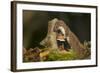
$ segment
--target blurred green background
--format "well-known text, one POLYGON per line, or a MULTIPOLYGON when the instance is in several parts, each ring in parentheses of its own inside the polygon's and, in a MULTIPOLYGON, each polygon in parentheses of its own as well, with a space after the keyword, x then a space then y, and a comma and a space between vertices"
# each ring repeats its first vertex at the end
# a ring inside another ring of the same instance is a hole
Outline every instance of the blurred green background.
POLYGON ((56 18, 57 18, 64 21, 66 23, 67 23, 70 28, 72 32, 76 33, 75 34, 79 39, 82 43, 86 40, 89 41, 91 41, 91 14, 89 13, 82 13, 66 12, 59 12, 43 11, 23 10, 23 47, 27 49, 37 47, 35 46, 39 46, 39 43, 46 37, 48 28, 48 22, 53 19, 56 18))

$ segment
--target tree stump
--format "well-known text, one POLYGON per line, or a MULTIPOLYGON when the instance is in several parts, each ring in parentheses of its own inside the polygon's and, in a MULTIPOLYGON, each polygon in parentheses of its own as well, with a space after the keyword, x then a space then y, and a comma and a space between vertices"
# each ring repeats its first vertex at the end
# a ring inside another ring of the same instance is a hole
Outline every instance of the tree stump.
POLYGON ((56 33, 55 30, 59 27, 60 23, 65 30, 65 32, 66 38, 70 46, 70 48, 74 49, 75 54, 76 52, 77 58, 78 59, 83 59, 86 53, 85 53, 87 49, 86 49, 82 43, 80 41, 77 36, 73 33, 65 22, 61 20, 59 20, 56 18, 52 19, 54 20, 49 21, 48 26, 48 31, 47 35, 44 40, 40 42, 40 44, 46 46, 47 48, 54 49, 58 49, 56 37, 56 33))
POLYGON ((48 31, 47 36, 43 39, 44 40, 40 42, 40 44, 52 49, 57 49, 58 48, 57 45, 56 38, 56 34, 53 29, 54 29, 55 23, 59 20, 55 18, 56 19, 51 20, 50 22, 49 20, 48 27, 48 31))

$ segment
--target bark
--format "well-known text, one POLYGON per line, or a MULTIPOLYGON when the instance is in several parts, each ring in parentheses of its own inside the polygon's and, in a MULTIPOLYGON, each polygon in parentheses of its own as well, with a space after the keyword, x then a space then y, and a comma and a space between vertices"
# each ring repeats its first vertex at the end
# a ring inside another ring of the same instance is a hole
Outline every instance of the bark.
POLYGON ((54 19, 50 21, 49 20, 48 27, 48 31, 47 35, 44 39, 44 40, 40 42, 40 44, 52 49, 57 49, 58 48, 57 45, 56 38, 56 34, 53 29, 55 25, 55 23, 59 20, 55 18, 56 19, 54 19))

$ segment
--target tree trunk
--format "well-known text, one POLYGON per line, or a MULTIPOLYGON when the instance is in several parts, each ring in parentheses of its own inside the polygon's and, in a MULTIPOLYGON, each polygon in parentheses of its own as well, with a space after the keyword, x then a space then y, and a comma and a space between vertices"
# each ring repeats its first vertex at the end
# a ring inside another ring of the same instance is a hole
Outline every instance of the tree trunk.
POLYGON ((56 19, 54 19, 50 21, 49 20, 48 27, 48 31, 47 35, 44 39, 44 40, 40 42, 40 44, 45 46, 46 47, 53 49, 57 49, 58 48, 57 45, 56 38, 56 34, 53 29, 55 25, 55 23, 59 20, 55 18, 56 19))

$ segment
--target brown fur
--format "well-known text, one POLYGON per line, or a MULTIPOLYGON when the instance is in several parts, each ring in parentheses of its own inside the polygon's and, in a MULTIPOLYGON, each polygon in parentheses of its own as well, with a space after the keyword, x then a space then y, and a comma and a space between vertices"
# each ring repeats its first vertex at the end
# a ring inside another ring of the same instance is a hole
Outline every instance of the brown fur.
POLYGON ((66 38, 68 42, 72 49, 73 48, 74 49, 79 57, 82 57, 84 54, 83 55, 84 51, 84 47, 82 43, 81 45, 81 43, 77 36, 72 32, 68 26, 67 24, 66 26, 66 23, 64 21, 60 20, 56 22, 54 29, 56 31, 59 26, 62 26, 65 30, 66 35, 65 33, 66 37, 66 38))

